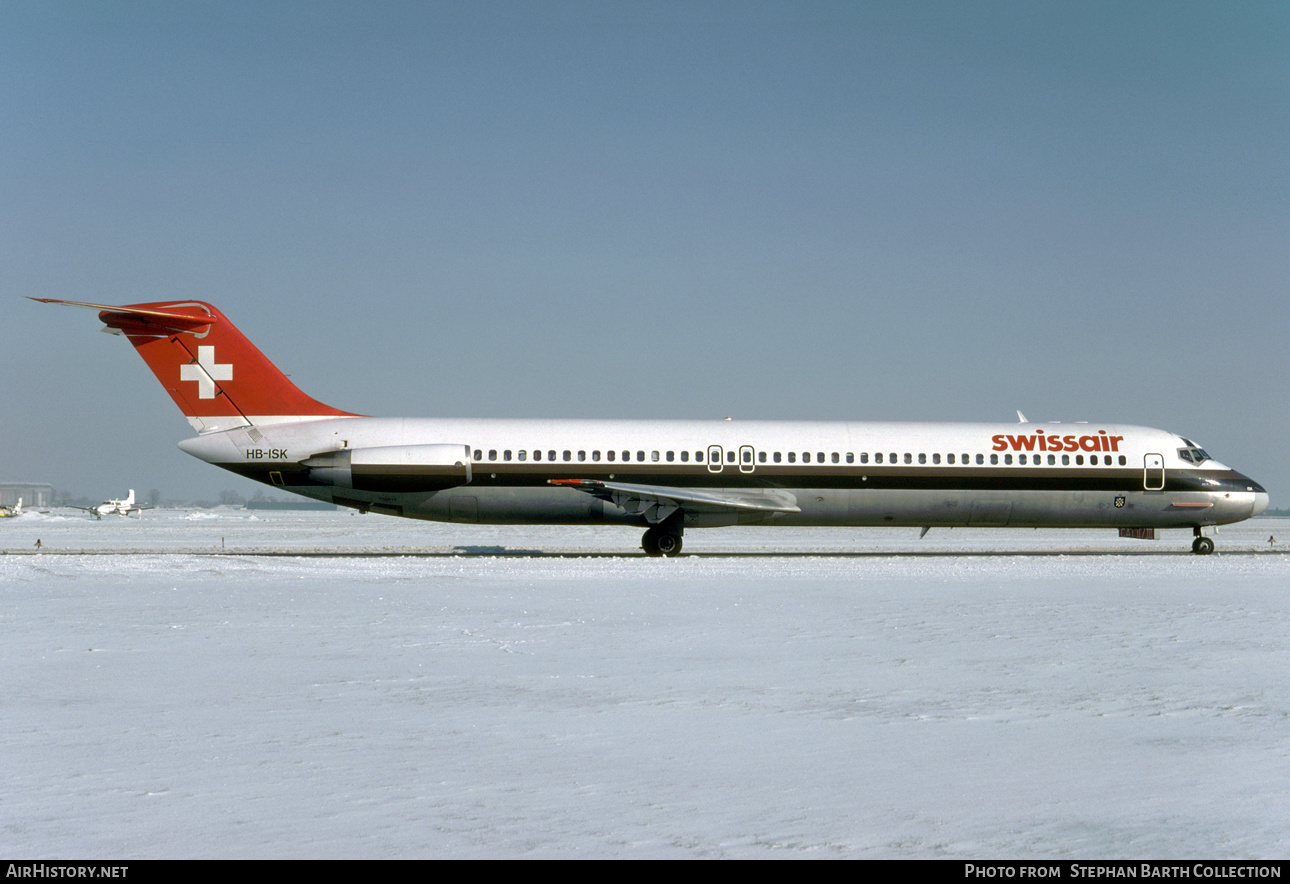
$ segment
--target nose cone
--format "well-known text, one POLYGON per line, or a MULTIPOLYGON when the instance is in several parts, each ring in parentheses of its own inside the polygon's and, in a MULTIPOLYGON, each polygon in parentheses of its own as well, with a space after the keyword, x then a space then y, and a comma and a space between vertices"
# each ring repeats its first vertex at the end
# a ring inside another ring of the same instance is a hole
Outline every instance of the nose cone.
POLYGON ((1269 505, 1269 496, 1265 488, 1260 484, 1247 476, 1241 476, 1240 479, 1246 484, 1246 490, 1254 492, 1254 498, 1250 515, 1252 517, 1256 517, 1265 511, 1269 505))
POLYGON ((1246 518, 1257 517, 1269 507, 1269 495, 1263 486, 1249 477, 1233 470, 1224 486, 1231 489, 1233 502, 1242 508, 1247 500, 1251 503, 1249 513, 1239 518, 1246 518))

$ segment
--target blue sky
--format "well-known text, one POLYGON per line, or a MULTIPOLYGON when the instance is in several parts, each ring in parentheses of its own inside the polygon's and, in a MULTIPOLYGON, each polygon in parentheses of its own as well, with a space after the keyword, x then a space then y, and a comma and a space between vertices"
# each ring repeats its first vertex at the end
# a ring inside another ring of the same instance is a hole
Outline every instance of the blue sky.
POLYGON ((1290 506, 1285 348, 1290 317, 1290 8, 1283 3, 207 3, 5 3, 0 6, 0 346, 6 358, 0 404, 9 430, 0 475, 106 498, 133 486, 187 499, 258 487, 179 453, 189 427, 124 340, 97 334, 94 315, 29 303, 23 295, 118 303, 197 298, 215 303, 310 395, 347 410, 386 415, 974 420, 1048 419, 1138 423, 1180 431, 1268 486, 1275 506, 1290 506))

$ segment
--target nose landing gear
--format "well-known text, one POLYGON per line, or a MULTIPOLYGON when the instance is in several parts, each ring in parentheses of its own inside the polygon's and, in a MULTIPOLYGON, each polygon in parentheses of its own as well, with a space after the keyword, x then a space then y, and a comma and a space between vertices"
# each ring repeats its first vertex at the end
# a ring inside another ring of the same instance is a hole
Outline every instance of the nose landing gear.
POLYGON ((1199 555, 1208 555, 1214 552, 1215 545, 1212 539, 1202 535, 1200 527, 1198 526, 1194 528, 1195 536, 1192 545, 1192 553, 1199 555))

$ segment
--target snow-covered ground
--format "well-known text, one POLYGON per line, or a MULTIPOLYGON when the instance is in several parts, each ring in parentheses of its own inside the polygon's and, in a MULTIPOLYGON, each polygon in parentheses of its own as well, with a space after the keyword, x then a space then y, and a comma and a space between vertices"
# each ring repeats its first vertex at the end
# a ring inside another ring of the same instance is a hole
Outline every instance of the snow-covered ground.
MULTIPOLYGON (((222 507, 208 510, 159 509, 128 517, 106 516, 96 521, 80 511, 62 508, 0 520, 0 552, 32 552, 38 538, 45 553, 88 552, 204 552, 293 553, 518 555, 537 553, 567 555, 642 555, 639 529, 615 527, 531 527, 448 524, 360 514, 352 510, 299 512, 222 507)), ((750 526, 737 528, 689 530, 684 537, 684 553, 712 555, 783 555, 992 554, 997 552, 1170 554, 1190 550, 1191 530, 1160 531, 1155 541, 1120 538, 1115 530, 935 529, 919 540, 919 529, 792 529, 750 526)), ((1206 531, 1216 539, 1218 553, 1290 551, 1290 520, 1258 519, 1206 531), (1267 543, 1280 529, 1284 532, 1274 548, 1267 543)))
POLYGON ((1290 559, 1290 523, 1261 519, 1220 530, 1216 556, 1192 557, 1186 532, 1167 532, 1157 542, 1121 540, 1113 532, 939 531, 738 529, 687 532, 682 559, 644 559, 634 530, 435 525, 365 515, 233 511, 147 511, 142 519, 50 514, 0 520, 0 553, 0 577, 0 854, 41 858, 543 856, 676 857, 1283 857, 1290 852, 1290 559), (425 553, 376 557, 266 556, 236 553, 336 551, 425 553), (994 550, 1066 550, 1065 556, 981 555, 994 550))

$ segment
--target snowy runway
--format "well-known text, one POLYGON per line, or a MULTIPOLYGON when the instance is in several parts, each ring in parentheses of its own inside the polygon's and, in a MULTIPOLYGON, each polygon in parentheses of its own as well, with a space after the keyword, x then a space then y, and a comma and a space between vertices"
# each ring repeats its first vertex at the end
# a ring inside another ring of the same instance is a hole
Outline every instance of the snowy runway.
MULTIPOLYGON (((1265 551, 1273 519, 1223 530, 1216 557, 1189 556, 1184 535, 1165 536, 1180 555, 957 556, 492 557, 487 550, 633 551, 634 533, 425 525, 329 512, 204 519, 156 513, 139 520, 10 519, 0 529, 0 549, 26 552, 33 531, 51 546, 141 550, 140 555, 0 555, 0 710, 0 852, 38 857, 781 856, 896 857, 1281 857, 1290 849, 1289 557, 1265 551), (475 555, 347 559, 175 553, 216 544, 304 551, 329 547, 461 550, 475 555)), ((759 551, 763 543, 799 553, 827 543, 837 552, 906 545, 911 549, 1089 547, 1105 554, 1132 542, 1070 532, 934 532, 919 545, 904 532, 763 531, 687 533, 687 549, 759 551)))

